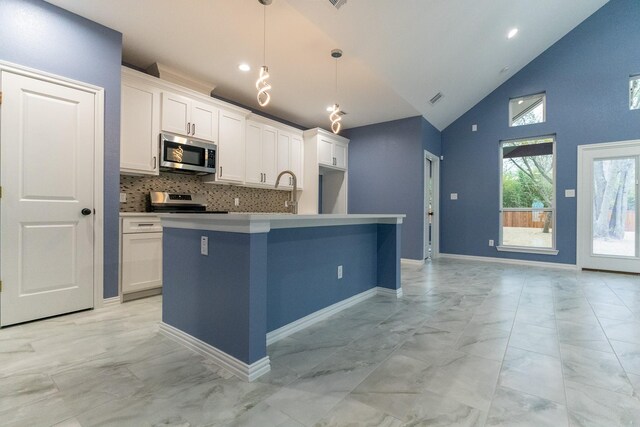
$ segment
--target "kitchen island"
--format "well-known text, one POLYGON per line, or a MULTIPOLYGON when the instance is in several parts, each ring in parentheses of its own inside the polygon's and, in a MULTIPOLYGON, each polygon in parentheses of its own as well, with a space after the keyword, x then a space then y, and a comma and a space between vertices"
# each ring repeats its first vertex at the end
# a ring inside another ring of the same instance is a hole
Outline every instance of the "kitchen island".
POLYGON ((166 335, 211 358, 240 377, 250 381, 268 372, 271 366, 266 351, 267 345, 376 294, 381 294, 397 297, 401 295, 400 268, 400 228, 404 215, 302 215, 280 214, 160 214, 163 230, 163 302, 161 331, 166 335))

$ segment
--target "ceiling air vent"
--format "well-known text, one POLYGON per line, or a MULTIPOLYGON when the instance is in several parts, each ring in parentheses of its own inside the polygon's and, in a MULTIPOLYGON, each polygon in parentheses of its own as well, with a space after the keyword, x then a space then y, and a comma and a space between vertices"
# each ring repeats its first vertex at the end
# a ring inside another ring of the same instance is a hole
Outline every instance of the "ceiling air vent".
POLYGON ((332 5, 338 9, 342 6, 347 3, 348 0, 329 0, 332 5))
POLYGON ((434 97, 429 100, 430 104, 433 105, 437 103, 442 97, 443 99, 443 94, 440 92, 438 92, 434 97))

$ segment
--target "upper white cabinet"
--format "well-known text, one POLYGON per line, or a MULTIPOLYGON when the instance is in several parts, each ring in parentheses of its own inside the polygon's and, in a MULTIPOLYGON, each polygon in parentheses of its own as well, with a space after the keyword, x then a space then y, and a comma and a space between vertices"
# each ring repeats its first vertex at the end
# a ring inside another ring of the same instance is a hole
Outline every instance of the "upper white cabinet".
POLYGON ((121 139, 120 162, 121 172, 127 174, 136 174, 159 175, 159 165, 158 152, 160 125, 160 90, 144 81, 124 72, 122 80, 121 97, 122 102, 121 115, 121 139))
POLYGON ((243 183, 245 178, 245 135, 246 119, 244 115, 221 109, 219 112, 219 126, 218 149, 217 153, 218 159, 218 172, 216 181, 227 183, 243 183))
POLYGON ((304 167, 303 171, 305 186, 305 191, 302 192, 299 203, 299 214, 347 214, 348 166, 348 146, 349 140, 345 138, 322 129, 316 128, 304 132, 304 152, 303 161, 304 167))
MULTIPOLYGON (((278 172, 289 170, 295 174, 297 179, 297 186, 299 190, 303 189, 304 178, 303 175, 303 141, 301 136, 285 131, 280 131, 278 136, 277 157, 277 168, 278 172)), ((294 186, 292 179, 289 175, 284 175, 281 181, 279 188, 290 189, 294 186)))
POLYGON ((165 91, 162 94, 162 119, 161 123, 163 131, 182 135, 189 136, 208 141, 217 142, 218 130, 218 110, 215 106, 181 95, 165 91))
POLYGON ((277 173, 276 164, 276 157, 278 134, 278 130, 271 126, 248 120, 246 127, 246 183, 258 186, 274 186, 277 173))
POLYGON ((318 161, 320 165, 343 169, 347 169, 347 145, 341 141, 337 141, 335 138, 327 136, 318 136, 318 161))

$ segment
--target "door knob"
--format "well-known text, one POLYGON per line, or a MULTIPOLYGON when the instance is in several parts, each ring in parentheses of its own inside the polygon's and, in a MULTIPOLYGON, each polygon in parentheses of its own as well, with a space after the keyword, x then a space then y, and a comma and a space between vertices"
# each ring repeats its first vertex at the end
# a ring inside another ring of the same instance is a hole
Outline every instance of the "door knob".
POLYGON ((92 210, 88 208, 84 208, 81 210, 81 214, 84 216, 87 216, 91 214, 92 212, 92 210))

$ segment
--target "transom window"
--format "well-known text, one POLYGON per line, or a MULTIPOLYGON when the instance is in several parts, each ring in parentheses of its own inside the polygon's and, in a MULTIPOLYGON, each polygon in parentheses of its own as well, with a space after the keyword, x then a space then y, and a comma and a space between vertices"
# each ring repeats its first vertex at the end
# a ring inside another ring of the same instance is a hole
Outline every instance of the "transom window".
POLYGON ((633 110, 640 109, 640 75, 637 75, 630 77, 629 89, 630 91, 630 109, 633 110))
POLYGON ((505 141, 500 143, 501 167, 501 190, 500 241, 499 250, 515 250, 527 252, 557 253, 555 243, 555 137, 542 137, 528 139, 505 141))
POLYGON ((511 127, 527 125, 531 124, 542 123, 546 121, 546 95, 542 93, 533 95, 511 99, 509 103, 509 111, 510 125, 511 127))

